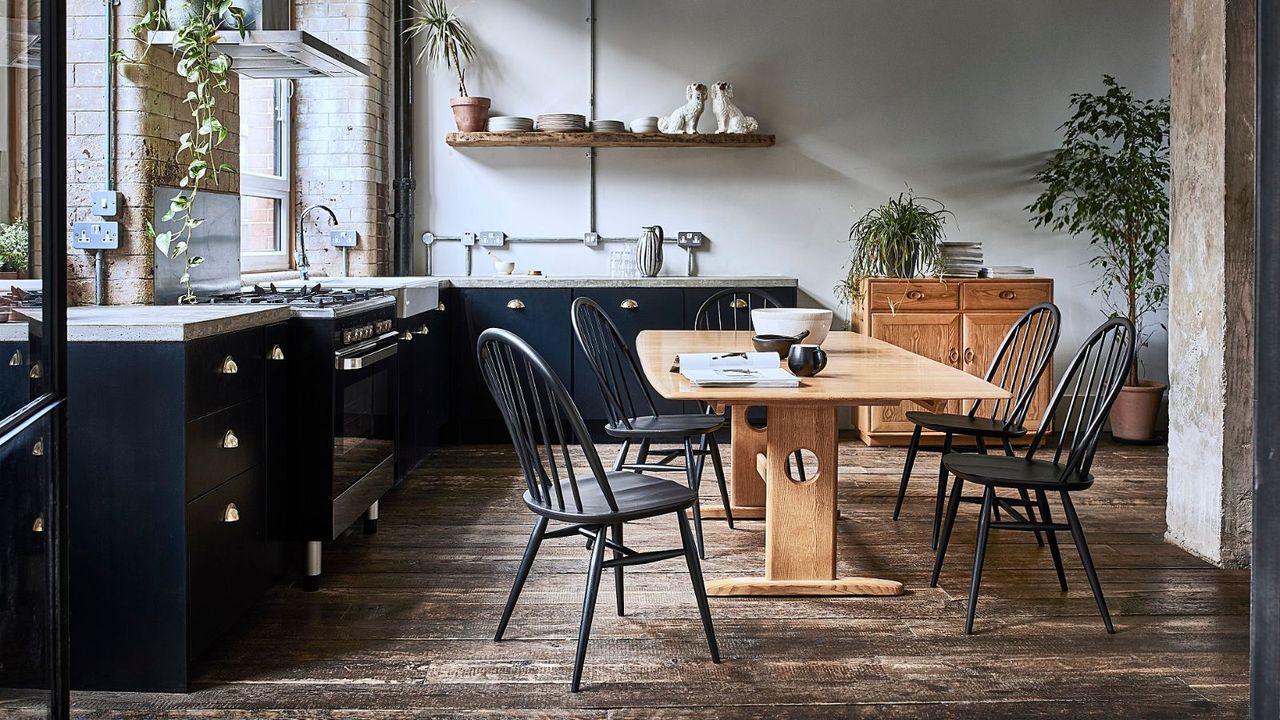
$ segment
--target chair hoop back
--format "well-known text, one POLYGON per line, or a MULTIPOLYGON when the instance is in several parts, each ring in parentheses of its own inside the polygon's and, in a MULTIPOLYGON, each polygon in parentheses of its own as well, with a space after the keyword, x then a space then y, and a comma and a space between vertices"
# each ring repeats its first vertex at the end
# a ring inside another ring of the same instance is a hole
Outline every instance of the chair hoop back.
POLYGON ((750 310, 754 309, 773 308, 781 307, 781 303, 771 294, 761 290, 744 288, 728 288, 717 292, 702 303, 694 317, 693 330, 753 330, 750 310))
POLYGON ((1101 431, 1111 409, 1136 358, 1136 332, 1133 324, 1126 318, 1119 317, 1107 320, 1088 337, 1077 352, 1055 390, 1044 422, 1032 441, 1026 457, 1031 460, 1041 449, 1053 448, 1053 463, 1062 467, 1061 481, 1069 482, 1072 475, 1083 479, 1089 473, 1101 431), (1054 440, 1046 439, 1050 418, 1062 418, 1054 440), (1065 412, 1058 412, 1065 401, 1065 412))
POLYGON ((579 297, 572 303, 571 316, 575 336, 588 361, 597 380, 612 425, 631 429, 633 418, 658 415, 657 409, 636 357, 616 326, 601 306, 590 298, 579 297))
POLYGON ((595 482, 612 511, 619 509, 593 442, 577 408, 561 381, 543 358, 521 338, 506 330, 491 328, 482 332, 476 346, 477 361, 487 387, 501 411, 524 474, 529 494, 535 503, 549 510, 583 512, 581 482, 595 482), (570 448, 575 445, 581 449, 590 472, 580 478, 573 465, 570 448))
POLYGON ((1024 421, 1040 380, 1050 363, 1059 340, 1061 319, 1059 309, 1053 303, 1042 303, 1029 308, 1012 326, 997 349, 986 374, 986 380, 1010 392, 1011 398, 993 401, 976 401, 970 408, 969 417, 977 415, 980 409, 994 421, 1002 422, 1005 428, 1020 427, 1024 421))

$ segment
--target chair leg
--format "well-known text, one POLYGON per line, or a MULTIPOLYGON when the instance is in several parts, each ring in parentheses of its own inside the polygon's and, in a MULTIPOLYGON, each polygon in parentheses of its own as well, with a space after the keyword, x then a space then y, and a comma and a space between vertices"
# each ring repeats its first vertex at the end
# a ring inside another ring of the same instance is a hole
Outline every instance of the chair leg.
MULTIPOLYGON (((618 616, 625 616, 624 593, 624 578, 623 574, 624 568, 618 565, 614 570, 616 604, 618 616)), ((624 545, 623 534, 623 523, 617 523, 612 526, 611 531, 613 541, 620 546, 624 545)), ((613 552, 614 559, 620 559, 624 554, 616 548, 613 552)))
POLYGON ((708 600, 699 560, 693 546, 693 540, 684 511, 676 513, 688 568, 701 619, 703 624, 713 662, 720 663, 721 659, 710 613, 708 600))
POLYGON ((974 620, 987 541, 994 508, 995 491, 993 487, 988 485, 985 489, 984 493, 974 559, 965 627, 965 635, 971 634, 974 620))
MULTIPOLYGON (((1037 522, 1037 514, 1030 500, 1027 489, 1019 489, 1020 498, 1024 504, 1023 506, 1027 515, 1028 521, 1033 523, 1037 522)), ((1039 547, 1043 548, 1045 545, 1041 531, 1037 530, 1033 532, 1039 547)))
MULTIPOLYGON (((700 484, 696 472, 691 438, 685 438, 684 442, 686 466, 686 471, 689 487, 697 494, 700 488, 700 484)), ((700 501, 696 496, 692 507, 699 555, 702 559, 706 558, 700 507, 700 501)))
POLYGON ((1108 633, 1115 633, 1114 628, 1084 534, 1080 521, 1067 491, 1063 489, 1061 493, 1064 510, 1067 515, 1073 537, 1098 608, 1102 617, 1108 633))
POLYGON ((507 601, 494 637, 494 641, 501 641, 519 596, 525 583, 547 527, 548 521, 546 517, 538 516, 527 544, 507 601))
MULTIPOLYGON (((1046 534, 1052 558, 1059 581, 1061 590, 1066 593, 1068 586, 1055 531, 1047 529, 1046 534)), ((1036 490, 1037 499, 1040 510, 1040 520, 1048 525, 1053 522, 1046 494, 1041 490, 1036 490)))
POLYGON ((571 692, 579 692, 581 678, 602 571, 603 556, 606 545, 604 541, 605 528, 600 526, 597 530, 597 538, 593 545, 584 598, 574 667, 571 683, 571 692))
POLYGON ((789 462, 795 461, 796 469, 796 476, 799 482, 803 483, 807 481, 806 473, 803 461, 803 456, 801 450, 796 450, 788 461, 789 462))
POLYGON ((629 452, 631 441, 629 440, 624 440, 621 446, 613 466, 613 471, 616 472, 620 471, 625 462, 627 453, 629 452))
POLYGON ((646 463, 650 449, 651 441, 647 437, 641 441, 638 451, 636 463, 642 465, 646 463))
POLYGON ((937 487, 937 495, 935 499, 935 510, 931 540, 931 547, 936 550, 938 546, 938 541, 948 474, 944 461, 945 455, 951 452, 953 435, 947 432, 944 439, 944 443, 939 463, 939 471, 937 487))
POLYGON ((709 444, 709 449, 713 466, 722 499, 727 524, 730 529, 734 529, 734 521, 732 513, 732 507, 718 443, 713 433, 703 437, 709 444))
MULTIPOLYGON (((979 454, 987 455, 988 451, 985 440, 982 436, 975 436, 975 443, 979 454)), ((1001 521, 1001 507, 997 496, 997 501, 993 506, 994 519, 997 521, 1001 521)))
POLYGON ((922 433, 922 426, 916 425, 908 450, 898 493, 892 517, 894 521, 898 520, 910 477, 917 454, 922 433))
POLYGON ((946 519, 936 553, 934 566, 930 582, 930 587, 937 586, 955 520, 961 500, 963 489, 963 478, 957 477, 954 482, 951 492, 946 515, 946 519))

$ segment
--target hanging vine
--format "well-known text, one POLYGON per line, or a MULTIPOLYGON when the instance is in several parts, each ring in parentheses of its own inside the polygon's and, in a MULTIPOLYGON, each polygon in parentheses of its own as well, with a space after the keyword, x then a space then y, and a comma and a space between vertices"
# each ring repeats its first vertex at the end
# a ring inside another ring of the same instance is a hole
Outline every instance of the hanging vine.
MULTIPOLYGON (((178 222, 178 228, 158 232, 151 222, 146 223, 146 233, 158 249, 172 259, 182 261, 183 270, 179 279, 185 293, 177 299, 180 304, 195 302, 191 274, 205 259, 190 252, 195 231, 205 220, 195 214, 195 199, 206 184, 219 185, 220 173, 237 173, 236 166, 226 162, 215 162, 214 152, 228 138, 228 131, 218 116, 218 98, 229 96, 232 59, 217 49, 221 31, 229 30, 246 33, 244 9, 233 4, 238 0, 168 0, 187 17, 175 27, 172 48, 178 59, 176 70, 190 86, 183 100, 191 113, 190 129, 180 134, 175 159, 187 167, 179 182, 180 190, 159 220, 164 223, 178 222)), ((170 17, 163 6, 155 4, 128 31, 145 44, 142 56, 134 60, 118 50, 114 59, 121 63, 137 63, 151 50, 149 32, 168 29, 170 17)))

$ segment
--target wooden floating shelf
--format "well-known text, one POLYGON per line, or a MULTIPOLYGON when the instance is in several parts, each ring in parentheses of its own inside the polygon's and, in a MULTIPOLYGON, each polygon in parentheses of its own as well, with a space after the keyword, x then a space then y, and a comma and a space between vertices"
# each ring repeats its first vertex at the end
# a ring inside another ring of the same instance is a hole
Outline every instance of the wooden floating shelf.
POLYGON ((542 147, 649 148, 672 147, 714 147, 733 148, 766 147, 774 145, 776 136, 769 134, 649 134, 582 132, 576 133, 535 132, 501 133, 486 132, 466 133, 451 133, 446 136, 447 144, 453 147, 542 147))

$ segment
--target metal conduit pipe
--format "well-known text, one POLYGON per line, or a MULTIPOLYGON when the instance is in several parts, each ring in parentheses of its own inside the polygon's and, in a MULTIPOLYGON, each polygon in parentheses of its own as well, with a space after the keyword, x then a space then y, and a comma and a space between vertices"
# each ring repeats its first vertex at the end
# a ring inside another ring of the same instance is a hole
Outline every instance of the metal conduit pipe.
MULTIPOLYGON (((115 87, 113 54, 115 50, 115 10, 118 0, 103 0, 106 35, 104 62, 104 190, 113 190, 115 169, 114 162, 114 101, 115 87)), ((94 292, 96 305, 104 305, 106 289, 105 268, 105 250, 96 250, 94 254, 94 292)))

